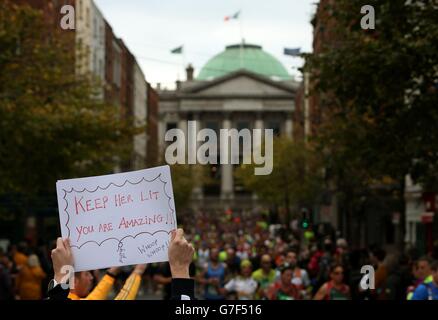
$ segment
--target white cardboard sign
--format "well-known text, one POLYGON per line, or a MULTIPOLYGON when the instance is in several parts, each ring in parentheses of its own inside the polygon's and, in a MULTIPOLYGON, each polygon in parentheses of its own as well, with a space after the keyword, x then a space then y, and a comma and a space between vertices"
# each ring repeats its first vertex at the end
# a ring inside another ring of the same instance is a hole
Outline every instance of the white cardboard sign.
POLYGON ((175 229, 177 225, 171 177, 169 165, 155 168, 131 172, 101 176, 57 181, 56 185, 62 237, 70 239, 75 265, 75 271, 81 271, 136 264, 168 261, 168 255, 167 250, 171 231, 175 229))

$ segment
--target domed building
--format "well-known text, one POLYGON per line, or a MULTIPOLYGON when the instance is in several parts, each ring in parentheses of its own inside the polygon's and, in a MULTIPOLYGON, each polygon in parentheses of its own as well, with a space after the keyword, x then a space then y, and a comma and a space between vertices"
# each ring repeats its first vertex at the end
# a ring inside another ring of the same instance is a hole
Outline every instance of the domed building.
MULTIPOLYGON (((167 146, 173 142, 165 142, 165 135, 168 130, 178 128, 182 130, 187 137, 188 121, 196 121, 196 131, 205 128, 213 129, 219 135, 219 129, 273 129, 274 134, 287 136, 292 138, 293 132, 293 121, 292 116, 295 107, 294 103, 295 95, 298 85, 280 61, 257 45, 247 44, 240 44, 227 46, 224 51, 211 58, 202 68, 196 78, 194 68, 190 64, 186 70, 187 76, 186 81, 176 81, 176 90, 158 90, 160 99, 159 108, 159 132, 158 136, 160 152, 164 157, 167 146)), ((207 164, 210 177, 204 185, 197 184, 192 196, 192 208, 208 210, 215 209, 250 209, 258 205, 257 196, 245 190, 242 183, 235 178, 234 171, 239 165, 233 164, 216 164, 207 164)), ((216 156, 220 160, 219 147, 216 156)))
POLYGON ((232 72, 242 69, 253 72, 256 74, 265 76, 273 80, 290 80, 291 78, 284 66, 274 57, 270 54, 262 50, 261 46, 247 44, 235 45, 227 46, 225 51, 220 53, 208 61, 206 65, 202 69, 196 80, 211 80, 225 75, 232 72))

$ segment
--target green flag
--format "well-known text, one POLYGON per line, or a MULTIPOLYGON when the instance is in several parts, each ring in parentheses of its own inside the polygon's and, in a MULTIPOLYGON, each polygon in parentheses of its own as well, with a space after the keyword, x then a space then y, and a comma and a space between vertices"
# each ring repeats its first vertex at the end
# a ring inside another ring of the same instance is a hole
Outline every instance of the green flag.
POLYGON ((172 54, 182 54, 183 52, 183 46, 179 46, 181 47, 178 47, 172 50, 171 51, 172 54))

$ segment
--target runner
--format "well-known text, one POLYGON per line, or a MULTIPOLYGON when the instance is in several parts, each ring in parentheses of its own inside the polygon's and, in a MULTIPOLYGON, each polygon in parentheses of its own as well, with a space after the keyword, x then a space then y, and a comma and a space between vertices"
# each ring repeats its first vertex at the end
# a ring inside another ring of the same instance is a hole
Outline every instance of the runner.
POLYGON ((262 255, 260 262, 261 268, 253 272, 252 276, 254 280, 256 280, 258 284, 257 299, 261 299, 265 298, 267 293, 266 290, 270 285, 274 283, 274 282, 277 277, 277 272, 272 267, 272 261, 270 255, 262 255))
POLYGON ((300 291, 298 287, 292 283, 293 275, 294 271, 294 267, 288 264, 284 264, 284 265, 280 267, 280 271, 281 275, 279 280, 270 286, 267 291, 267 296, 269 300, 301 300, 302 296, 300 291))
POLYGON ((350 291, 349 286, 343 283, 344 269, 342 265, 338 264, 335 264, 330 267, 330 278, 331 280, 322 285, 322 286, 315 295, 314 300, 350 300, 350 291))
POLYGON ((227 296, 228 300, 230 297, 230 295, 235 294, 235 298, 238 300, 254 300, 258 284, 251 276, 252 272, 252 263, 248 260, 243 260, 240 266, 241 274, 238 276, 232 279, 227 283, 222 291, 223 295, 227 296))
POLYGON ((309 288, 310 284, 310 280, 308 274, 306 270, 299 267, 298 263, 297 254, 295 251, 289 250, 286 255, 285 262, 289 264, 293 269, 293 274, 292 283, 300 290, 303 297, 307 297, 307 289, 309 288))
POLYGON ((223 300, 224 296, 220 292, 224 285, 226 273, 226 264, 219 262, 219 250, 216 248, 211 248, 210 253, 209 261, 204 267, 204 269, 198 278, 199 283, 204 286, 204 298, 207 300, 223 300))

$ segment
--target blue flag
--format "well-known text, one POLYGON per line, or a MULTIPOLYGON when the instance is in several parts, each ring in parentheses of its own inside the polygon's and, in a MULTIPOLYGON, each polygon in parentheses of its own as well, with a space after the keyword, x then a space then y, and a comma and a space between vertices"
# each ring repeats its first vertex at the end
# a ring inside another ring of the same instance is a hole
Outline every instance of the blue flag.
POLYGON ((301 52, 301 49, 299 48, 286 48, 284 49, 284 53, 285 55, 294 56, 299 56, 301 52))

